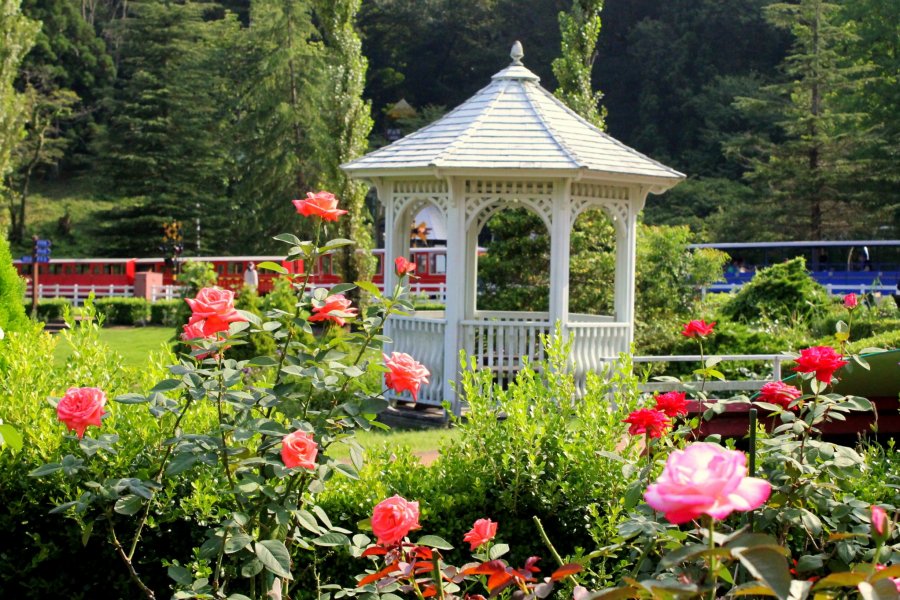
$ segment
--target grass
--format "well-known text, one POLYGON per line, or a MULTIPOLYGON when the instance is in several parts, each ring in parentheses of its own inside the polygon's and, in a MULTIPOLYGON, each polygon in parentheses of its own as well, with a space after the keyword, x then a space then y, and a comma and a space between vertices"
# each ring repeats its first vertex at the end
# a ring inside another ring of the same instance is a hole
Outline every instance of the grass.
MULTIPOLYGON (((116 352, 123 356, 126 366, 140 366, 146 362, 148 354, 159 349, 161 345, 167 343, 172 336, 174 330, 170 327, 147 327, 139 328, 114 327, 100 329, 100 339, 116 352)), ((54 353, 54 365, 59 366, 64 365, 65 361, 72 352, 72 348, 64 342, 60 342, 54 353)))
MULTIPOLYGON (((357 431, 355 438, 365 450, 374 450, 385 448, 392 450, 399 450, 407 446, 412 454, 422 454, 435 451, 448 444, 459 437, 460 433, 459 429, 435 428, 418 430, 357 431)), ((330 448, 329 454, 338 459, 349 458, 349 450, 347 446, 342 444, 336 444, 330 448)))

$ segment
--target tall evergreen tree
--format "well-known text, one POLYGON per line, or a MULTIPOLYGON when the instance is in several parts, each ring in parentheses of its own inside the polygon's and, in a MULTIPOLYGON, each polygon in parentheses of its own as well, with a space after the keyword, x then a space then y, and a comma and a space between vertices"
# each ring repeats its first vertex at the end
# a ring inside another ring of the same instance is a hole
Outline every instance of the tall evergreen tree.
POLYGON ((250 25, 240 53, 243 62, 234 66, 242 78, 241 101, 238 107, 237 146, 237 175, 235 194, 242 230, 235 235, 243 251, 271 251, 279 247, 271 241, 271 236, 285 230, 293 230, 309 225, 295 218, 291 200, 304 195, 318 183, 319 143, 323 137, 318 97, 322 99, 322 46, 313 41, 316 32, 311 20, 310 0, 258 0, 251 5, 250 25))
POLYGON ((361 52, 361 41, 355 29, 355 22, 361 0, 316 0, 315 7, 316 21, 324 43, 326 93, 322 97, 322 113, 325 123, 324 151, 320 174, 320 186, 336 194, 349 214, 339 222, 341 236, 355 241, 356 245, 343 248, 339 260, 340 272, 346 281, 369 280, 373 272, 373 265, 369 253, 357 251, 372 249, 371 217, 365 204, 368 186, 351 179, 340 169, 340 165, 364 154, 372 124, 370 103, 362 99, 368 62, 361 52))
POLYGON ((559 85, 554 94, 576 112, 603 131, 605 128, 605 108, 601 107, 602 92, 594 90, 592 82, 593 66, 598 55, 597 46, 602 24, 600 14, 605 0, 573 0, 570 12, 561 12, 558 17, 561 34, 561 56, 553 61, 553 72, 559 85))
POLYGON ((20 0, 0 0, 0 192, 3 192, 3 179, 10 167, 13 149, 19 142, 22 135, 24 102, 20 93, 15 89, 14 84, 18 76, 20 63, 29 51, 40 28, 40 24, 22 15, 20 9, 20 0))
POLYGON ((788 30, 794 35, 794 44, 783 65, 785 82, 764 87, 758 97, 737 99, 738 106, 752 114, 774 114, 779 131, 775 136, 765 136, 755 132, 739 137, 729 145, 730 152, 748 161, 747 179, 757 186, 765 200, 770 225, 776 223, 783 235, 817 240, 833 236, 846 236, 854 224, 845 184, 867 165, 854 157, 862 141, 861 115, 843 108, 842 99, 859 84, 864 69, 849 60, 844 50, 853 33, 839 22, 839 5, 823 0, 800 0, 797 4, 775 3, 766 9, 767 18, 775 25, 788 30))
MULTIPOLYGON (((185 230, 193 230, 198 218, 205 222, 205 242, 200 242, 201 251, 219 248, 229 239, 214 222, 227 223, 226 199, 232 147, 228 144, 233 92, 224 79, 230 63, 224 57, 238 24, 232 19, 206 21, 203 16, 211 5, 163 3, 153 0, 141 0, 130 5, 122 54, 119 82, 112 101, 110 121, 100 149, 103 156, 102 169, 111 192, 134 199, 104 216, 110 224, 104 228, 105 252, 111 255, 136 255, 157 254, 164 222, 179 221, 185 230)), ((192 246, 197 242, 193 234, 188 240, 192 246)))

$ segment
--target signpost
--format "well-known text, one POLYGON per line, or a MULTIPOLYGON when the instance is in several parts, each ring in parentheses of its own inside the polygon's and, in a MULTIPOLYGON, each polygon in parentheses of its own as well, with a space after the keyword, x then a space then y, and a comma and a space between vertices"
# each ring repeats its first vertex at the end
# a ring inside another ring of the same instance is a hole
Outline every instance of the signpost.
POLYGON ((40 240, 36 234, 32 237, 33 243, 32 254, 29 261, 25 261, 23 256, 23 262, 30 262, 32 265, 32 317, 36 319, 39 296, 39 275, 40 263, 49 263, 52 243, 50 240, 40 240))

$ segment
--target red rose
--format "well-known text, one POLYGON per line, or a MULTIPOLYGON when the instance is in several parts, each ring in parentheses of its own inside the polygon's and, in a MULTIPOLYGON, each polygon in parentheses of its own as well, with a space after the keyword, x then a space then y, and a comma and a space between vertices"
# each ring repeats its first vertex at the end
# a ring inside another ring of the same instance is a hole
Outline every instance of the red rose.
POLYGON ((672 391, 657 396, 656 401, 655 410, 662 412, 667 416, 673 418, 686 415, 688 411, 688 401, 684 392, 678 392, 672 391))
POLYGON ((845 295, 843 299, 843 306, 850 310, 854 309, 858 304, 858 300, 856 294, 852 293, 848 293, 850 294, 845 295))
POLYGON ((412 530, 420 527, 418 522, 419 514, 419 507, 418 502, 409 502, 398 495, 382 501, 374 507, 371 521, 372 531, 376 535, 378 545, 392 545, 398 543, 412 530))
POLYGON ((666 430, 672 425, 666 414, 658 410, 648 409, 640 409, 632 412, 622 421, 630 424, 629 430, 629 434, 634 435, 645 433, 652 438, 658 438, 665 434, 666 430))
POLYGON ((57 405, 57 418, 66 425, 67 429, 75 431, 78 438, 83 438, 86 428, 90 425, 99 427, 102 425, 101 418, 105 414, 104 407, 106 400, 104 392, 97 388, 88 387, 80 388, 68 388, 66 393, 57 405))
POLYGON ((849 362, 842 360, 842 356, 829 346, 818 346, 802 350, 799 357, 796 361, 797 365, 793 370, 802 373, 815 373, 815 377, 820 381, 826 383, 830 383, 834 373, 849 362))
POLYGON ((296 431, 284 437, 282 441, 281 456, 284 465, 288 468, 300 467, 305 469, 312 470, 316 469, 316 458, 318 450, 318 446, 314 439, 313 434, 302 431, 296 431))
POLYGON ((397 275, 401 277, 404 275, 412 273, 416 268, 416 264, 408 260, 404 257, 397 257, 395 260, 395 271, 397 275))
POLYGON ((209 337, 219 332, 228 331, 230 323, 247 321, 247 319, 239 314, 234 307, 234 295, 232 291, 215 288, 202 288, 194 299, 185 299, 192 311, 188 325, 197 325, 201 330, 204 337, 209 337))
POLYGON ((306 217, 313 216, 319 217, 326 221, 337 221, 340 216, 348 212, 337 208, 338 201, 333 194, 325 191, 321 191, 314 194, 308 191, 306 199, 296 199, 292 201, 298 213, 306 217))
MULTIPOLYGON (((193 340, 201 339, 205 339, 206 337, 203 332, 204 321, 198 321, 191 324, 187 324, 183 326, 183 331, 180 337, 182 341, 187 343, 193 340)), ((204 353, 196 356, 196 360, 202 360, 211 354, 209 353, 204 353)), ((198 350, 200 347, 196 345, 191 345, 191 350, 198 350)))
POLYGON ((314 322, 331 320, 339 326, 344 326, 346 323, 345 318, 352 318, 357 316, 357 309, 351 308, 352 302, 341 294, 337 294, 326 297, 323 305, 313 307, 313 314, 307 321, 314 322))
POLYGON ((693 320, 685 324, 681 333, 683 336, 691 338, 699 337, 703 338, 711 334, 716 323, 716 322, 707 323, 703 320, 693 320))
MULTIPOLYGON (((774 381, 765 384, 760 391, 758 399, 762 401, 777 405, 787 409, 791 403, 802 395, 801 389, 791 386, 780 381, 774 381)), ((795 411, 799 410, 799 406, 795 405, 790 409, 795 411)))
POLYGON ((421 384, 429 382, 430 372, 421 364, 405 353, 392 352, 391 356, 383 355, 385 364, 389 370, 385 375, 385 385, 399 394, 408 390, 416 402, 417 394, 421 384))
POLYGON ((470 543, 471 549, 473 551, 494 538, 496 534, 498 524, 488 519, 478 519, 471 530, 464 535, 463 540, 470 543))

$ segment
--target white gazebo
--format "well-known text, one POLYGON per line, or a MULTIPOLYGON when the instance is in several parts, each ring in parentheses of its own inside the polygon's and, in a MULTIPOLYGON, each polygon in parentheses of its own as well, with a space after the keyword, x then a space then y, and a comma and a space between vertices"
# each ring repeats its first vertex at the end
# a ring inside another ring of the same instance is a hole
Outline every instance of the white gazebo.
POLYGON ((622 144, 584 120, 538 84, 540 78, 522 65, 522 47, 517 41, 512 50, 512 64, 493 76, 491 83, 441 119, 383 148, 341 166, 349 175, 372 182, 385 209, 385 290, 392 290, 396 281, 391 268, 396 257, 409 255, 409 222, 428 203, 440 210, 447 226, 447 310, 390 319, 386 327, 395 351, 408 352, 432 372, 431 382, 419 391, 419 403, 439 405, 446 398, 459 410, 451 383, 459 377, 459 350, 464 350, 483 367, 493 370, 499 379, 508 378, 520 367, 522 356, 534 360, 544 357, 539 334, 550 333, 558 322, 572 344, 577 376, 601 366, 602 362, 629 350, 633 334, 637 218, 648 193, 662 193, 681 181, 685 176, 622 144), (488 312, 477 308, 477 235, 496 211, 510 207, 526 207, 540 216, 551 237, 549 312, 488 312), (569 313, 570 233, 575 220, 585 209, 602 208, 614 223, 616 232, 615 314, 604 316, 569 313))

